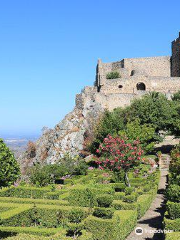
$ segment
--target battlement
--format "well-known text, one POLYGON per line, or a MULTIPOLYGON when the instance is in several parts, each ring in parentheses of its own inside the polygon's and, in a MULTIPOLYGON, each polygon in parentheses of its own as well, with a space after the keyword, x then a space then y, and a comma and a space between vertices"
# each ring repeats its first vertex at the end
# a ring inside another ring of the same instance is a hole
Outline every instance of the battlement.
POLYGON ((171 74, 174 77, 180 77, 180 32, 179 34, 179 38, 178 38, 172 42, 172 59, 171 74))

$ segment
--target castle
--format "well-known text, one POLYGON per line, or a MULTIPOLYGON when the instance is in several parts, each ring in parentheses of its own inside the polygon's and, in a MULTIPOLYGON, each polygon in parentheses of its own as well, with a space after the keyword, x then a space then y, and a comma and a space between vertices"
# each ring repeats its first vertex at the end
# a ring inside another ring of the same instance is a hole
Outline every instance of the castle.
POLYGON ((21 157, 20 162, 28 162, 31 164, 37 161, 39 162, 54 163, 63 156, 67 151, 71 156, 78 155, 84 148, 84 141, 92 131, 94 123, 96 123, 100 115, 105 109, 112 110, 117 107, 124 107, 130 104, 134 98, 139 98, 144 94, 154 91, 164 93, 169 99, 173 93, 180 90, 180 33, 178 38, 172 42, 172 56, 124 59, 118 62, 104 63, 100 60, 98 61, 95 84, 91 87, 85 87, 80 94, 76 94, 76 105, 72 112, 66 115, 64 119, 56 125, 54 129, 51 129, 43 133, 36 143, 36 154, 29 162, 29 155, 26 153, 21 157), (113 73, 113 77, 109 78, 108 76, 113 73))
MULTIPOLYGON (((104 63, 99 59, 98 61, 97 68, 95 86, 93 87, 85 87, 83 93, 87 95, 93 92, 94 97, 95 101, 100 103, 103 107, 111 110, 117 107, 123 107, 129 105, 133 98, 137 98, 146 93, 154 91, 165 93, 168 98, 175 92, 180 89, 180 33, 178 38, 172 42, 172 56, 153 57, 139 58, 132 58, 124 59, 118 62, 104 63), (117 74, 118 78, 109 79, 107 78, 108 74, 114 72, 117 74)), ((77 103, 80 97, 80 95, 77 95, 77 103)))

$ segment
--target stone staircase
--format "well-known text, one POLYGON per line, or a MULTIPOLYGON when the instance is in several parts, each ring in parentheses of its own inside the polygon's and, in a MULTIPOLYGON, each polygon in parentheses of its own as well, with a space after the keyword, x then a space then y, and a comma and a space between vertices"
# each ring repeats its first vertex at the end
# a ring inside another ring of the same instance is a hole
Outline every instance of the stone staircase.
POLYGON ((168 171, 169 170, 170 160, 170 156, 167 154, 162 154, 161 158, 159 162, 159 169, 162 171, 168 171))

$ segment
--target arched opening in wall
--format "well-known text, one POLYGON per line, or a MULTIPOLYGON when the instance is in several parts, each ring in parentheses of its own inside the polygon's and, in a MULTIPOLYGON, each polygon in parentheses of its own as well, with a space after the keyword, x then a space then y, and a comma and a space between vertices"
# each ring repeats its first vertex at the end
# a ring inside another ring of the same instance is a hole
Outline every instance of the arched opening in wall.
POLYGON ((144 91, 146 90, 146 87, 144 83, 143 82, 139 82, 139 84, 138 82, 136 86, 137 90, 144 91))

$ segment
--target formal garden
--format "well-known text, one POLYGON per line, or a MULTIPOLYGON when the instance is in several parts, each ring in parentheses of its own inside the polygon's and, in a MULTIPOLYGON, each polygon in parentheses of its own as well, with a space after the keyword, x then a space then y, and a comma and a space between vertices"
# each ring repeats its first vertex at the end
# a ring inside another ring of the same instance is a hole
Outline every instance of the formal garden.
MULTIPOLYGON (((179 135, 180 131, 180 93, 175 94, 171 101, 161 94, 153 93, 135 101, 130 106, 124 109, 116 109, 112 112, 105 112, 94 129, 94 133, 87 138, 84 151, 81 155, 72 157, 66 154, 54 165, 36 163, 27 169, 25 174, 21 176, 20 167, 13 155, 1 139, 0 142, 0 163, 1 167, 0 178, 0 239, 24 240, 35 239, 51 239, 110 240, 124 240, 134 229, 138 221, 148 210, 157 193, 160 174, 158 166, 161 153, 156 151, 155 144, 161 141, 165 135, 170 134, 179 135), (88 152, 90 157, 83 156, 88 152)), ((165 235, 168 240, 178 239, 180 230, 180 147, 178 146, 170 152, 172 158, 168 180, 169 184, 166 192, 167 202, 167 211, 164 218, 164 227, 174 231, 174 233, 165 235)))

